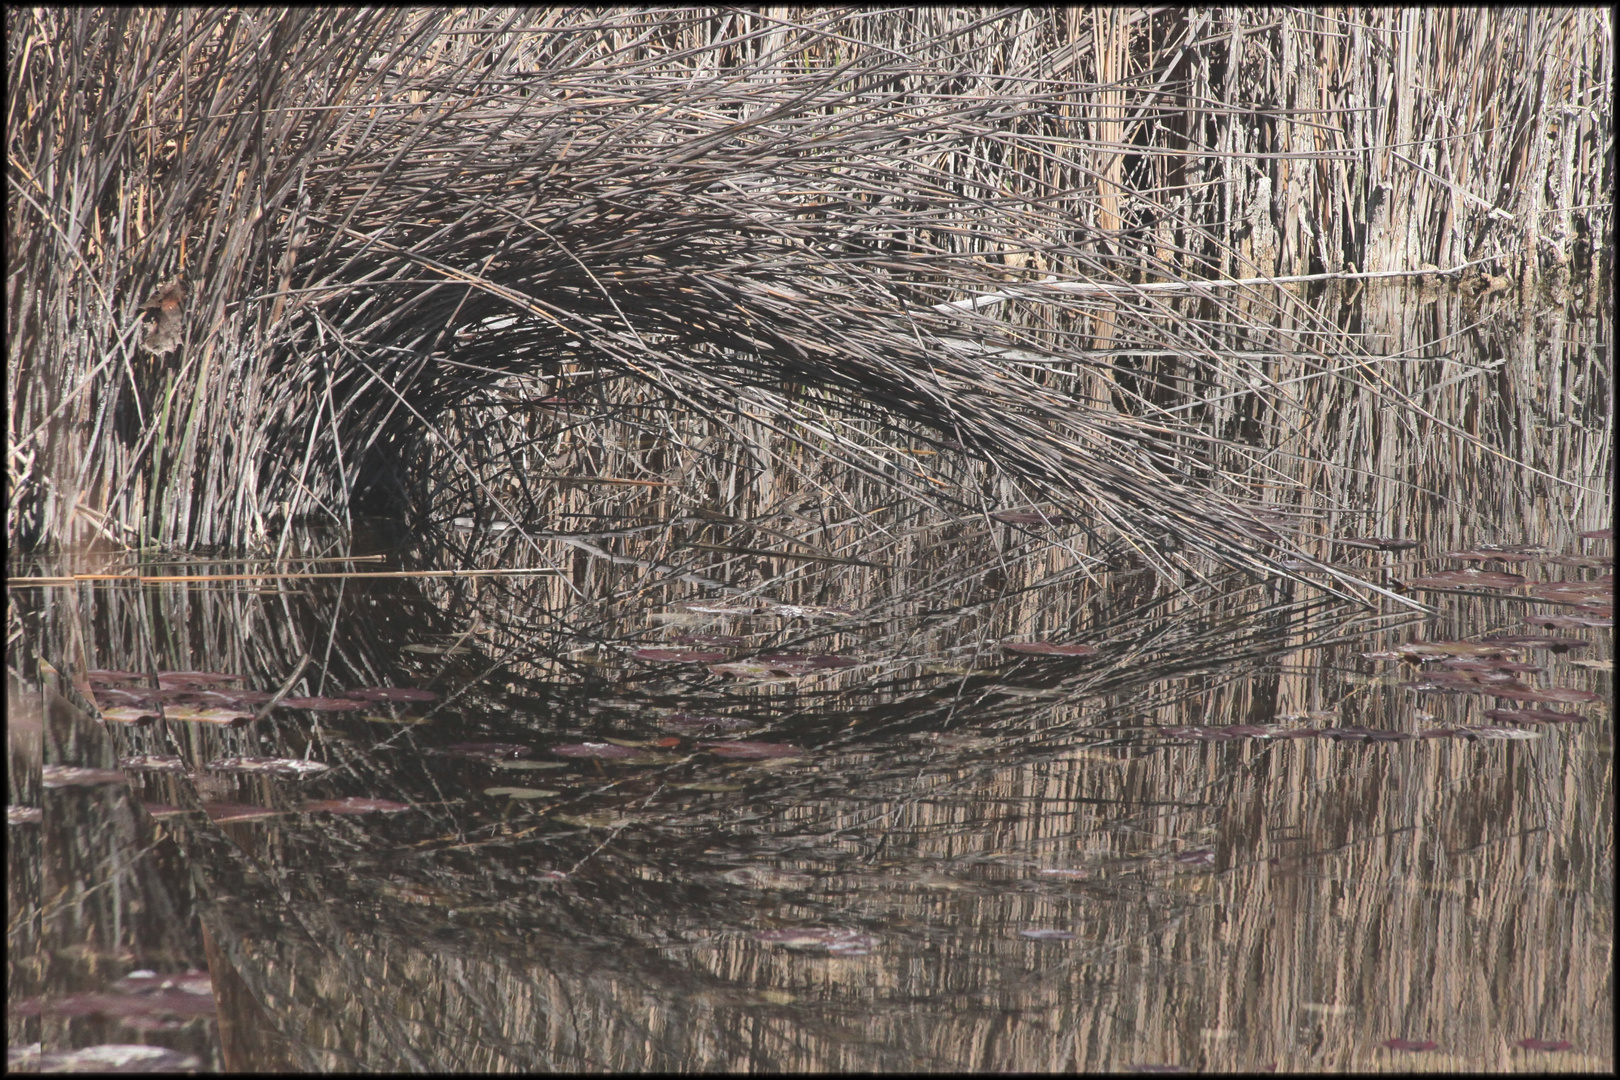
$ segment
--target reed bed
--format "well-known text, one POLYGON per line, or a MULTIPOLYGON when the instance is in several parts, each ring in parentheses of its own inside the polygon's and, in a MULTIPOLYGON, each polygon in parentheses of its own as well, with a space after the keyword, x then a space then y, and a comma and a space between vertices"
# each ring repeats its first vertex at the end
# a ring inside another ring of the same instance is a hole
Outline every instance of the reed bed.
POLYGON ((1611 43, 1597 10, 1244 12, 864 10, 446 11, 8 10, 8 540, 63 548, 97 536, 126 547, 284 548, 295 524, 380 511, 418 524, 510 521, 524 537, 552 522, 580 477, 658 491, 667 506, 741 515, 738 479, 772 453, 823 501, 860 475, 943 514, 984 512, 988 496, 1077 516, 1104 550, 1133 549, 1161 568, 1197 556, 1257 572, 1297 576, 1296 479, 1256 465, 1281 429, 1329 422, 1297 411, 1290 386, 1311 380, 1411 406, 1309 289, 1268 280, 1466 269, 1595 301, 1612 244, 1611 43), (1287 345, 1256 362, 1232 341, 1281 325, 1287 345))

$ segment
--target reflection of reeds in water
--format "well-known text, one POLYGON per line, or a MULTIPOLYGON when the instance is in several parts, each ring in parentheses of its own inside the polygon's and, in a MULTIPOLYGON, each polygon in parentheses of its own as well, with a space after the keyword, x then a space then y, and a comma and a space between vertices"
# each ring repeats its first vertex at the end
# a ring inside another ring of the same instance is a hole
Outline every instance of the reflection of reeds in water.
POLYGON ((1474 14, 1395 28, 1385 15, 1156 14, 1008 13, 968 27, 946 12, 709 19, 691 13, 476 16, 449 12, 142 12, 119 18, 82 10, 11 14, 8 26, 28 46, 11 82, 27 105, 11 127, 11 237, 33 291, 11 305, 12 529, 18 540, 66 541, 85 529, 187 545, 277 541, 300 516, 346 523, 355 505, 543 524, 566 497, 544 475, 618 469, 627 447, 606 445, 597 418, 636 419, 645 479, 693 479, 668 501, 748 517, 732 480, 756 483, 759 443, 795 440, 803 451, 779 497, 830 497, 860 474, 943 511, 975 511, 985 492, 1083 514, 1104 548, 1123 540, 1156 561, 1185 549, 1272 571, 1288 523, 1256 520, 1253 505, 1296 498, 1241 455, 1258 452, 1295 404, 1288 378, 1379 385, 1347 361, 1365 353, 1312 304, 1277 288, 1203 289, 1177 300, 1142 285, 1464 261, 1507 225, 1467 196, 1483 181, 1491 204, 1542 215, 1521 240, 1553 259, 1606 248, 1610 229, 1597 161, 1609 105, 1593 14, 1474 14), (178 350, 141 363, 137 305, 177 268, 193 282, 178 350), (1279 321, 1293 330, 1288 355, 1252 361, 1233 337, 1279 321), (1359 112, 1393 74, 1433 97, 1359 112), (1537 46, 1497 47, 1484 64, 1456 64, 1481 41, 1518 42, 1521 23, 1537 46), (1378 192, 1411 218, 1363 226, 1378 192), (1529 72, 1553 71, 1567 106, 1534 91, 1529 72), (540 397, 576 398, 575 413, 535 411, 540 397), (1015 297, 971 309, 950 304, 1005 289, 1015 297), (1107 295, 1058 291, 1071 282, 1124 287, 1107 295), (1458 142, 1482 123, 1512 138, 1458 142), (575 451, 581 470, 548 463, 575 451))

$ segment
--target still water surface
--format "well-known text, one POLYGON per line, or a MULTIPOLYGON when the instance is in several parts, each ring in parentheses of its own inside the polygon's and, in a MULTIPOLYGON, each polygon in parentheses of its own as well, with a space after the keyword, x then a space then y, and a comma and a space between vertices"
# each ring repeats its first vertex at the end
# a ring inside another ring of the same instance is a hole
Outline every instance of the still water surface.
MULTIPOLYGON (((425 530, 398 539, 372 527, 343 542, 300 534, 301 554, 333 558, 385 553, 387 562, 332 561, 308 569, 557 567, 534 577, 308 579, 12 589, 8 643, 12 803, 43 811, 9 825, 10 1046, 147 1043, 231 1069, 1483 1070, 1612 1069, 1612 899, 1611 540, 1579 536, 1611 524, 1608 327, 1550 312, 1486 318, 1446 297, 1396 291, 1365 301, 1355 317, 1369 349, 1414 357, 1379 370, 1424 411, 1396 413, 1376 394, 1299 402, 1336 411, 1298 444, 1267 440, 1314 551, 1435 607, 1359 606, 1218 570, 1172 583, 1076 522, 1019 519, 1036 509, 987 480, 987 517, 910 504, 876 481, 826 480, 784 457, 740 467, 663 457, 636 439, 574 448, 604 477, 638 462, 659 482, 558 488, 532 547, 447 503, 425 530), (101 725, 83 707, 112 705, 110 670, 233 672, 237 689, 274 692, 308 655, 294 696, 326 700, 367 686, 428 689, 435 700, 289 708, 234 726, 176 719, 101 725), (1493 650, 1524 688, 1574 691, 1555 701, 1431 677, 1468 671, 1469 650, 1399 660, 1396 645, 1506 635, 1564 638, 1493 650), (214 1008, 159 1003, 121 978, 206 971, 214 1008), (1424 589, 1412 580, 1467 566, 1526 579, 1424 589), (270 775, 220 764, 242 757, 318 762, 325 770, 270 775), (74 779, 48 767, 120 768, 129 783, 74 779), (1512 722, 1502 708, 1561 711, 1569 722, 1512 722), (137 756, 180 759, 172 772, 129 766, 137 756), (1381 548, 1331 543, 1330 537, 1410 540, 1381 548), (1045 656, 1007 644, 1089 645, 1045 656), (1495 559, 1446 557, 1496 545, 1495 559)), ((126 558, 87 553, 13 576, 127 567, 126 558)), ((143 567, 145 573, 249 573, 235 564, 143 567)))

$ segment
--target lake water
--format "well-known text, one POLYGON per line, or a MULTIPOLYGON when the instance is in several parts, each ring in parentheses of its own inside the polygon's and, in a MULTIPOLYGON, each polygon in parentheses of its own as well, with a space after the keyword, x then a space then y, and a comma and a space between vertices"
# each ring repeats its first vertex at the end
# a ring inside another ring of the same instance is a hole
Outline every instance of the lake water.
MULTIPOLYGON (((1430 614, 1375 595, 1371 607, 1195 563, 1176 581, 1083 519, 1070 521, 990 471, 977 479, 984 505, 954 508, 907 494, 968 468, 921 444, 862 475, 835 475, 775 435, 768 415, 711 430, 649 407, 596 416, 631 390, 606 380, 568 409, 513 410, 515 456, 539 483, 518 529, 450 483, 430 494, 418 533, 363 522, 352 542, 309 530, 289 535, 304 571, 555 569, 531 575, 78 584, 10 589, 8 655, 12 806, 9 834, 9 1046, 147 1043, 230 1069, 615 1070, 1612 1070, 1612 539, 1579 535, 1611 526, 1612 390, 1608 324, 1545 305, 1482 307, 1416 288, 1346 298, 1334 315, 1379 362, 1352 379, 1288 381, 1297 328, 1273 327, 1226 344, 1292 397, 1293 415, 1246 414, 1241 384, 1204 407, 1254 428, 1252 456, 1224 449, 1211 482, 1236 483, 1314 536, 1306 551, 1434 608, 1430 614), (237 725, 181 719, 188 708, 256 711, 308 655, 292 706, 237 725), (117 671, 235 673, 236 682, 168 680, 171 694, 117 671), (84 709, 100 708, 163 709, 156 723, 97 723, 84 709), (394 700, 334 699, 375 686, 428 690, 433 700, 394 700), (1467 567, 1524 580, 1471 576, 1412 584, 1467 567), (1395 654, 1410 641, 1466 644, 1395 654)), ((12 577, 128 570, 127 557, 89 552, 10 568, 12 577)), ((147 564, 143 574, 248 574, 263 564, 147 564)), ((1085 396, 1098 375, 1049 374, 1050 385, 1085 396)))

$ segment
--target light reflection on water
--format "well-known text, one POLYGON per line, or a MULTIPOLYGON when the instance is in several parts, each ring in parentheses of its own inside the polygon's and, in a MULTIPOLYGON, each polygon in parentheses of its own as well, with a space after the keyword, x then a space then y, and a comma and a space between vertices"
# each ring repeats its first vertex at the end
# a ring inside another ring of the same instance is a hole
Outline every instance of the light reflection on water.
MULTIPOLYGON (((139 966, 211 969, 222 1016, 141 1035, 237 1067, 477 1069, 1113 1069, 1160 1064, 1206 1069, 1610 1067, 1612 776, 1608 629, 1559 631, 1591 644, 1566 653, 1532 652, 1535 685, 1597 690, 1585 723, 1537 726, 1535 739, 1188 738, 1158 728, 1357 728, 1405 732, 1484 725, 1489 697, 1403 690, 1415 667, 1361 656, 1399 642, 1522 633, 1529 597, 1425 593, 1437 616, 1356 608, 1220 572, 1171 587, 1079 526, 1027 526, 889 505, 880 483, 852 480, 811 502, 785 459, 767 459, 723 512, 675 488, 558 486, 548 519, 619 561, 541 539, 561 577, 164 586, 13 593, 12 802, 44 807, 43 825, 12 825, 11 911, 110 884, 11 926, 13 996, 93 990, 139 966), (102 731, 60 704, 29 728, 30 648, 72 659, 91 667, 236 671, 268 691, 310 653, 305 695, 378 685, 431 687, 441 700, 358 713, 290 713, 240 728, 170 722, 102 731), (40 789, 35 730, 47 763, 109 766, 134 753, 179 755, 194 767, 230 755, 312 758, 335 767, 319 778, 141 773, 138 794, 120 787, 40 789), (723 653, 855 657, 857 667, 715 676, 703 666, 633 660, 630 647, 710 649, 681 635, 719 637, 723 653), (355 816, 297 813, 304 799, 397 799, 410 812, 355 816), (1001 649, 1003 640, 1087 642, 1095 656, 1025 657, 1001 649), (198 797, 285 811, 261 820, 206 823, 198 797), (805 755, 726 759, 703 744, 733 739, 801 748, 805 755), (516 761, 425 754, 468 741, 530 748, 516 761), (737 735, 670 728, 675 713, 752 721, 737 735), (552 745, 631 745, 635 758, 560 757, 552 745), (133 809, 142 800, 194 811, 154 823, 133 809), (669 565, 732 585, 721 595, 670 574, 669 565), (1516 1049, 1523 1038, 1571 1041, 1567 1053, 1516 1049), (1432 1052, 1387 1049, 1394 1038, 1437 1043, 1432 1052), (193 873, 210 942, 194 931, 193 873)), ((1459 314, 1397 292, 1374 295, 1360 319, 1395 352, 1444 339, 1449 359, 1380 368, 1433 413, 1433 423, 1393 418, 1373 393, 1300 401, 1338 417, 1278 456, 1318 534, 1409 536, 1415 551, 1333 550, 1383 584, 1452 564, 1442 553, 1483 544, 1543 543, 1555 553, 1608 555, 1613 546, 1574 535, 1608 525, 1606 338, 1568 321, 1532 336, 1450 328, 1459 314), (1507 357, 1498 374, 1454 378, 1507 357)), ((116 1019, 8 1016, 10 1042, 138 1041, 116 1019)), ((502 534, 450 529, 458 566, 535 565, 502 534)), ((1507 567, 1534 580, 1595 580, 1603 569, 1536 562, 1507 567)))

